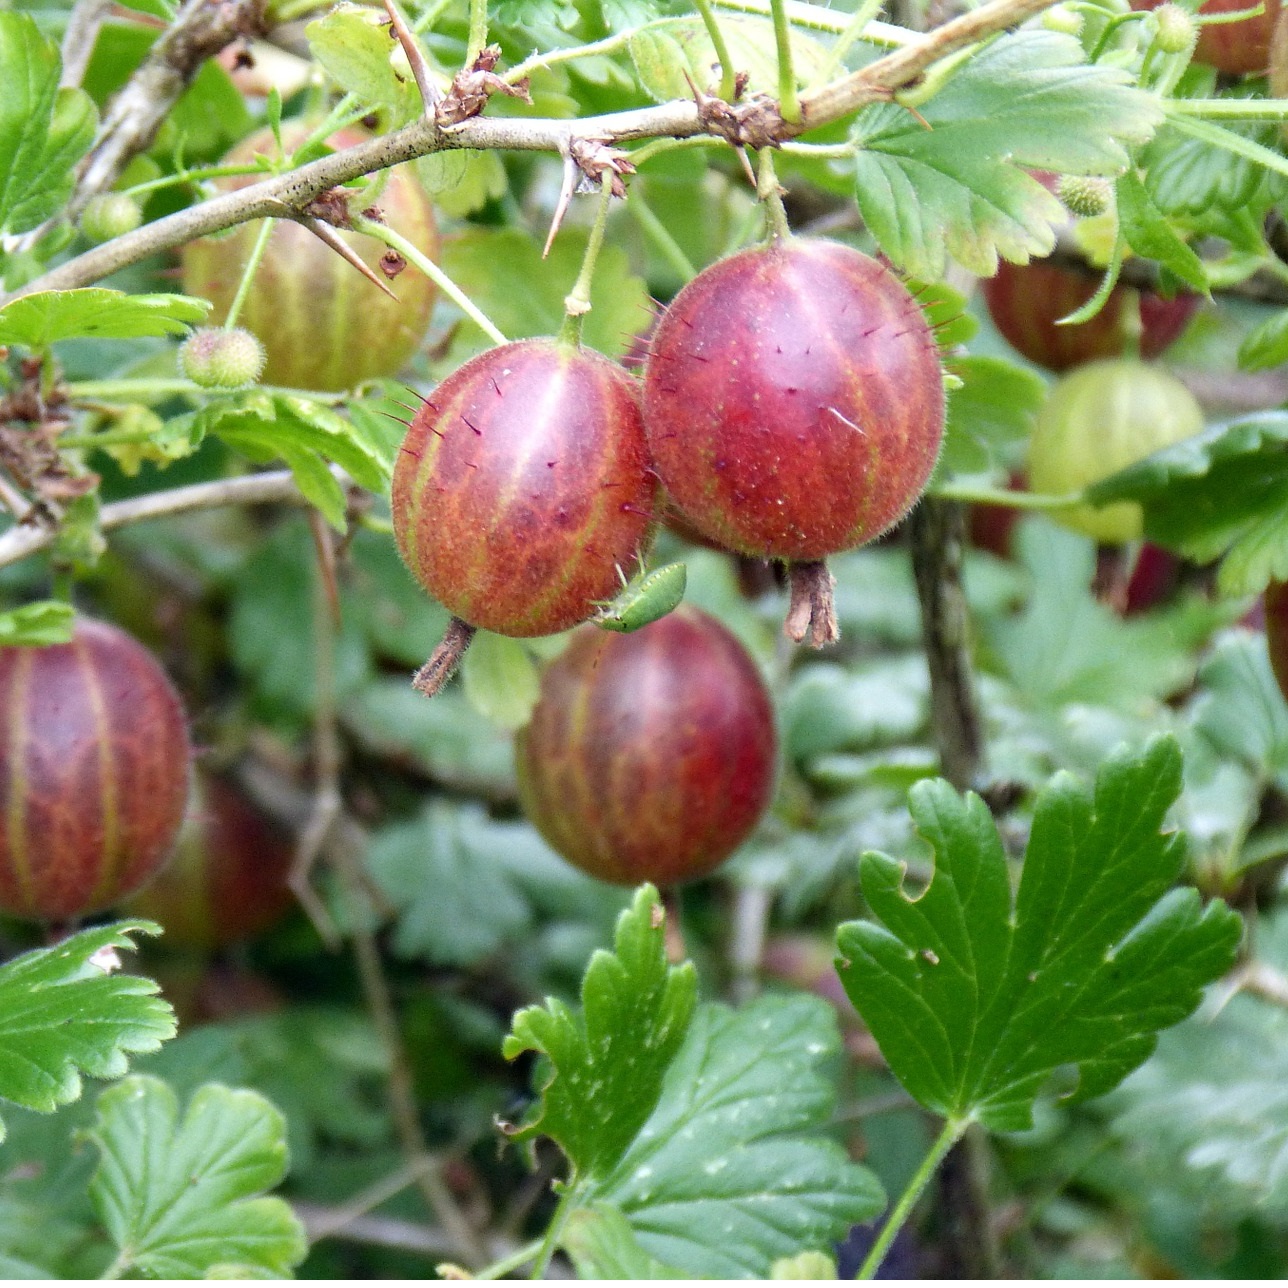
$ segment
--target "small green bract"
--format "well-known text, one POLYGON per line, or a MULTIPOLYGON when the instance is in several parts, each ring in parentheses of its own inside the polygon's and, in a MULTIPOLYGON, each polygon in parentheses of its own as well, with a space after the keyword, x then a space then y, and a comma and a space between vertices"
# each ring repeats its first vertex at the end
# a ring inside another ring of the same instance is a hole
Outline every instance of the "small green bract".
POLYGON ((198 328, 179 349, 180 368, 194 383, 207 388, 237 388, 257 381, 263 369, 265 357, 263 346, 254 335, 244 329, 198 328))

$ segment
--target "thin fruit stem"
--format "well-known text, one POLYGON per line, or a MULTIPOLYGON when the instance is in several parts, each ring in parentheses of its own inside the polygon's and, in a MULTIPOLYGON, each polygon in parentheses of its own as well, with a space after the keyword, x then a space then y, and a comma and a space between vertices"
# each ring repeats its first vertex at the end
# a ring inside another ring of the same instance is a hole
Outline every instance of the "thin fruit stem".
POLYGON ((51 587, 51 599, 70 605, 73 603, 73 596, 75 580, 72 571, 68 568, 60 567, 53 573, 51 587))
POLYGON ((99 433, 61 436, 58 440, 58 448, 66 450, 74 450, 103 448, 149 441, 155 436, 154 431, 148 430, 131 429, 129 430, 109 430, 99 433))
POLYGON ((639 28, 631 28, 598 41, 579 46, 571 46, 532 56, 510 69, 503 77, 505 83, 513 85, 530 76, 533 72, 566 62, 612 53, 626 46, 639 28))
POLYGON ((509 1255, 476 1272, 474 1276, 474 1280, 494 1280, 502 1278, 539 1256, 544 1240, 533 1240, 509 1255))
POLYGON ((529 1277, 533 1280, 544 1278, 553 1255, 560 1243, 566 1223, 576 1206, 579 1196, 579 1190, 574 1181, 565 1185, 556 1208, 541 1244, 539 1252, 529 1277))
MULTIPOLYGON (((205 399, 220 396, 225 392, 208 389, 182 378, 172 377, 126 378, 111 380, 68 381, 64 388, 70 401, 78 404, 94 402, 109 403, 157 401, 174 396, 189 395, 205 399)), ((283 386, 259 385, 260 391, 298 397, 305 397, 327 405, 339 405, 349 400, 349 394, 330 391, 314 391, 283 386)), ((70 437, 64 436, 58 440, 61 445, 69 445, 70 437)))
POLYGON ((1251 121, 1282 121, 1288 119, 1288 99, 1258 100, 1226 99, 1172 99, 1164 105, 1170 115, 1217 119, 1251 121))
POLYGON ((811 92, 828 83, 842 66, 844 58, 852 46, 861 36, 883 6, 885 0, 863 0, 850 21, 832 47, 823 66, 807 87, 806 92, 811 92))
POLYGON ((763 148, 760 153, 757 175, 757 195, 764 208, 768 234, 773 241, 784 240, 792 236, 782 198, 782 191, 778 183, 771 148, 763 148))
POLYGON ((607 176, 601 179, 600 201, 576 282, 564 301, 565 318, 559 334, 560 343, 576 346, 580 344, 583 318, 591 309, 591 288, 595 267, 602 244, 613 194, 611 180, 607 176))
POLYGON ((632 190, 627 209, 662 256, 681 278, 686 283, 697 275, 697 270, 681 247, 653 210, 643 200, 637 184, 632 190))
POLYGON ((736 90, 736 77, 729 51, 709 0, 694 0, 721 68, 721 78, 718 92, 720 97, 728 102, 734 101, 736 90))
POLYGON ((209 179, 265 173, 260 165, 249 164, 204 167, 195 169, 186 169, 155 179, 132 185, 120 191, 131 196, 136 196, 187 183, 195 184, 209 179))
POLYGON ((363 216, 353 216, 352 225, 356 231, 372 236, 390 246, 421 271, 498 345, 508 343, 507 338, 448 276, 431 260, 412 243, 388 226, 363 216))
POLYGON ((236 326, 237 320, 253 283, 254 278, 267 248, 269 239, 276 221, 269 218, 264 220, 244 269, 235 295, 223 325, 225 330, 233 330, 236 326))
POLYGON ((668 138, 658 138, 643 146, 631 151, 631 161, 637 170, 656 157, 679 148, 692 148, 725 147, 729 146, 726 139, 700 135, 682 139, 668 138))
MULTIPOLYGON (((786 0, 785 9, 790 22, 798 27, 842 35, 853 20, 849 14, 796 0, 786 0)), ((873 20, 865 26, 863 37, 866 41, 888 48, 899 48, 914 42, 919 34, 906 28, 873 20)), ((772 9, 769 0, 715 0, 719 8, 771 17, 772 9)))
POLYGON ((475 61, 488 43, 488 31, 487 0, 469 0, 469 23, 465 61, 465 68, 472 67, 475 61))
POLYGON ((304 151, 326 141, 337 131, 355 123, 370 113, 370 105, 361 105, 355 95, 347 92, 334 106, 323 121, 314 129, 292 150, 291 163, 296 164, 296 159, 304 151))
POLYGON ((856 1279, 867 1280, 874 1278, 896 1236, 909 1217, 918 1200, 948 1152, 962 1135, 970 1123, 949 1119, 887 1218, 877 1239, 856 1275, 856 1279))
POLYGON ((1050 510, 1066 508, 1080 501, 1081 493, 1049 494, 952 482, 945 482, 928 489, 926 494, 943 499, 976 504, 994 504, 1022 510, 1050 510))
POLYGON ((771 5, 777 54, 778 74, 779 107, 783 120, 793 124, 801 120, 801 111, 794 68, 791 38, 791 25, 786 8, 786 0, 771 0, 771 5))

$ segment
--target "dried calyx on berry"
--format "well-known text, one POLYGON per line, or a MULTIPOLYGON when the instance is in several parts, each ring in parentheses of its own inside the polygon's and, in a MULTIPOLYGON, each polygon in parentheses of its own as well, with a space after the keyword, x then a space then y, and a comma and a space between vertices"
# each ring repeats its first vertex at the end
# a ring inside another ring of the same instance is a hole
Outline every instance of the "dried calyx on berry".
POLYGON ((253 334, 243 329, 199 328, 179 347, 179 363, 184 374, 195 383, 205 388, 236 388, 255 382, 263 371, 265 356, 263 346, 253 334))

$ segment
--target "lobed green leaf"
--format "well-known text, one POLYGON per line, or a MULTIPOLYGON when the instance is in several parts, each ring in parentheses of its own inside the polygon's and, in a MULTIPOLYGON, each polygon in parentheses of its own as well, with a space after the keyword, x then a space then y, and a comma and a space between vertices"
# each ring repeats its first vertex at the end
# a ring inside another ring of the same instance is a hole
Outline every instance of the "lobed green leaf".
POLYGON ((173 1010, 158 994, 158 986, 149 979, 117 972, 116 948, 133 949, 132 935, 160 933, 160 927, 149 921, 121 921, 78 933, 52 947, 26 952, 0 967, 0 1098, 45 1114, 80 1097, 83 1073, 100 1078, 118 1078, 127 1071, 129 1055, 153 1051, 176 1032, 173 1010))
POLYGON ((1103 65, 1088 66, 1079 41, 1059 33, 1029 29, 1000 37, 965 63, 938 93, 918 109, 924 122, 894 102, 867 108, 856 119, 851 135, 859 150, 856 162, 856 196, 863 219, 888 257, 913 276, 933 280, 943 276, 949 256, 983 277, 995 273, 999 256, 1018 262, 1049 254, 1054 244, 1053 228, 1066 220, 1064 208, 1027 170, 1042 169, 1068 173, 1116 173, 1128 164, 1127 146, 1145 142, 1163 117, 1156 99, 1132 86, 1128 73, 1103 65))
POLYGON ((1201 563, 1226 556, 1219 574, 1219 588, 1228 595, 1259 593, 1270 580, 1288 577, 1288 412, 1270 411, 1213 427, 1157 453, 1087 489, 1086 497, 1097 505, 1117 500, 1136 500, 1144 507, 1146 536, 1201 563))
POLYGON ((1193 889, 1170 890, 1185 865, 1184 837, 1160 830, 1181 786, 1181 754, 1173 738, 1158 737, 1137 754, 1120 751, 1103 764, 1091 792, 1068 774, 1058 774, 1039 797, 1018 890, 1012 895, 1006 856, 988 808, 976 795, 961 796, 941 779, 916 785, 909 806, 919 831, 935 853, 935 877, 915 899, 903 888, 904 866, 886 855, 868 853, 861 862, 861 881, 874 920, 847 923, 838 930, 839 975, 899 1080, 927 1108, 956 1122, 978 1121, 994 1131, 1030 1128, 1034 1102, 1057 1070, 1070 1069, 1078 1078, 1072 1095, 1080 1099, 1105 1093, 1150 1056, 1158 1030, 1177 1023, 1197 1007, 1203 987, 1231 965, 1241 933, 1241 918, 1217 901, 1204 908, 1193 889))
POLYGON ((885 1204, 881 1187, 870 1171, 851 1162, 838 1144, 820 1135, 834 1109, 835 1089, 825 1071, 841 1057, 835 1011, 821 999, 797 995, 764 997, 737 1010, 709 1003, 699 1008, 684 1045, 668 1071, 658 1105, 599 1192, 626 1216, 641 1247, 652 1257, 702 1278, 764 1278, 777 1259, 840 1240, 852 1224, 873 1218, 885 1204))
POLYGON ((177 294, 132 294, 104 288, 82 288, 73 290, 40 292, 22 296, 0 309, 0 344, 14 344, 40 351, 59 341, 77 338, 121 339, 184 334, 190 325, 202 322, 210 308, 208 301, 177 294))
POLYGON ((162 1080, 135 1074, 99 1096, 97 1120, 89 1135, 101 1156, 89 1190, 97 1212, 119 1252, 117 1265, 156 1278, 203 1278, 218 1266, 222 1277, 286 1277, 307 1251, 303 1227, 283 1199, 261 1195, 282 1180, 288 1167, 284 1120, 278 1110, 258 1093, 209 1082, 194 1093, 181 1120, 176 1095, 162 1080))
POLYGON ((59 89, 61 62, 56 45, 41 32, 31 14, 10 11, 0 12, 0 102, 0 234, 16 234, 31 230, 60 209, 72 191, 75 165, 92 142, 98 113, 88 94, 79 89, 59 89))
POLYGON ((528 1140, 539 1134, 553 1138, 571 1161, 577 1182, 600 1181, 618 1164, 657 1105, 666 1073, 684 1040, 694 1008, 697 981, 691 964, 668 966, 665 943, 665 914, 655 888, 644 884, 618 920, 613 953, 598 949, 584 972, 579 1014, 557 999, 518 1011, 502 1050, 508 1060, 530 1050, 540 1053, 540 1100, 522 1124, 507 1129, 515 1139, 528 1140))

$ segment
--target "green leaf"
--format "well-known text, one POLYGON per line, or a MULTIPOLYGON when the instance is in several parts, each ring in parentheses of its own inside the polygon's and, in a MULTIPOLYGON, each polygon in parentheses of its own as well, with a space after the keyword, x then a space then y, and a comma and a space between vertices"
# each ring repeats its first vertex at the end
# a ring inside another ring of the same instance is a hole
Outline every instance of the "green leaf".
POLYGON ((1139 255, 1156 260, 1177 277, 1198 292, 1207 294, 1209 288, 1207 276, 1202 260, 1181 238, 1154 204, 1136 172, 1128 169, 1118 180, 1116 186, 1117 208, 1121 230, 1131 248, 1139 255))
MULTIPOLYGON (((1245 994, 1234 997, 1216 1013, 1197 1015, 1161 1038, 1156 1055, 1127 1081, 1113 1099, 1115 1114, 1111 1129, 1146 1169, 1142 1174, 1167 1179, 1168 1184, 1201 1196, 1207 1209, 1215 1209, 1224 1217, 1256 1216, 1281 1225, 1288 1216, 1288 1086, 1280 1074, 1288 1060, 1288 1015, 1282 1007, 1245 994)), ((1258 925, 1253 970, 1263 963, 1280 972, 1288 965, 1288 918, 1281 910, 1258 925)))
POLYGON ((60 601, 41 601, 0 613, 0 645, 7 647, 18 645, 35 646, 66 643, 71 641, 75 614, 71 605, 60 601))
MULTIPOLYGON (((694 87, 701 91, 712 91, 720 79, 719 61, 701 17, 685 16, 653 22, 633 34, 627 44, 642 87, 657 103, 692 97, 694 87)), ((777 58, 773 24, 768 18, 720 14, 719 25, 736 72, 748 75, 748 92, 776 93, 778 88, 777 58)), ((792 34, 793 67, 800 87, 808 83, 826 66, 827 52, 818 41, 796 30, 792 34)))
POLYGON ((59 89, 61 64, 56 44, 43 35, 31 15, 18 12, 0 12, 0 84, 5 87, 0 99, 0 235, 27 232, 58 211, 70 195, 74 181, 73 168, 92 142, 98 114, 89 96, 81 89, 59 89))
POLYGON ((461 667, 464 690, 473 708, 487 719, 507 730, 516 730, 527 724, 539 695, 540 682, 535 660, 521 641, 480 630, 474 637, 461 667))
POLYGON ((55 342, 76 338, 105 338, 120 339, 181 334, 204 319, 211 306, 207 301, 189 296, 169 294, 134 295, 103 288, 85 288, 73 290, 42 292, 22 296, 0 309, 0 344, 22 345, 35 350, 45 350, 55 342))
POLYGON ((354 94, 360 101, 394 109, 397 120, 409 119, 416 112, 420 98, 413 82, 399 78, 390 57, 400 46, 391 38, 387 18, 372 9, 342 3, 322 18, 310 22, 305 29, 305 35, 315 58, 342 90, 354 94))
POLYGON ((841 1239, 852 1224, 873 1218, 885 1203, 881 1187, 870 1171, 851 1162, 837 1143, 820 1136, 834 1110, 835 1090, 825 1071, 840 1059, 840 1041, 834 1009, 820 999, 800 995, 762 998, 735 1011, 719 1004, 700 1006, 681 1050, 666 1074, 661 1100, 600 1192, 626 1215, 642 1247, 653 1257, 704 1278, 765 1278, 776 1259, 841 1239))
POLYGON ((139 1071, 162 1078, 182 1098, 210 1081, 250 1088, 269 1098, 286 1119, 290 1157, 297 1172, 305 1172, 336 1144, 367 1149, 386 1143, 392 1130, 381 1098, 388 1071, 385 1051, 366 1014, 338 1006, 296 1004, 282 1011, 192 1027, 144 1061, 139 1071))
POLYGON ((303 1227, 283 1199, 258 1195, 282 1181, 288 1167, 284 1120, 278 1110, 258 1093, 209 1083, 194 1093, 180 1122, 177 1096, 162 1080, 135 1074, 99 1096, 97 1120, 89 1136, 102 1155, 90 1187, 95 1208, 119 1251, 117 1265, 154 1278, 203 1278, 214 1266, 234 1266, 270 1277, 286 1277, 307 1251, 303 1227))
POLYGON ((1258 594, 1271 579, 1288 579, 1288 413, 1271 411, 1216 426, 1163 450, 1089 488, 1086 495, 1095 505, 1129 498, 1144 506, 1146 536, 1199 562, 1210 562, 1226 553, 1219 575, 1219 588, 1228 595, 1258 594))
POLYGON ((689 1273, 663 1264, 644 1251, 625 1216, 612 1204, 600 1201, 586 1207, 577 1209, 571 1214, 563 1236, 563 1244, 571 1257, 580 1279, 607 1280, 635 1280, 690 1279, 689 1273))
POLYGON ((508 176, 498 153, 466 149, 447 149, 418 159, 415 163, 416 173, 422 184, 433 196, 438 209, 454 218, 463 218, 476 212, 489 202, 504 197, 509 187, 508 176))
POLYGON ((1238 364, 1242 369, 1252 371, 1267 369, 1288 361, 1288 308, 1276 311, 1244 336, 1238 348, 1238 364))
POLYGON ((946 368, 963 383, 948 392, 945 437, 938 469, 951 473, 982 473, 1000 460, 998 449, 1028 437, 1037 412, 1046 398, 1047 383, 1037 374, 1004 359, 983 356, 951 357, 946 368))
POLYGON ((664 912, 656 890, 648 884, 638 889, 631 908, 618 919, 613 953, 598 949, 587 967, 582 983, 580 1015, 556 998, 517 1012, 502 1052, 510 1060, 529 1050, 540 1052, 540 1100, 523 1123, 507 1129, 514 1138, 527 1141, 540 1134, 554 1139, 571 1161, 578 1182, 602 1178, 619 1163, 660 1100, 664 1076, 684 1040, 694 1006, 697 979, 691 964, 667 965, 664 912))
MULTIPOLYGON (((1184 134, 1171 123, 1162 126, 1140 156, 1146 169, 1144 181, 1149 196, 1163 215, 1201 217, 1214 209, 1230 212, 1237 211, 1253 203, 1262 188, 1265 173, 1262 167, 1243 157, 1235 156, 1205 140, 1184 134)), ((1236 124, 1235 130, 1257 129, 1236 124)))
POLYGON ((420 957, 437 964, 472 966, 494 954, 531 922, 531 909, 515 878, 515 870, 534 849, 546 849, 533 830, 525 824, 492 822, 481 809, 433 801, 414 820, 382 828, 371 842, 368 861, 370 873, 399 913, 392 948, 402 957, 420 957))
POLYGON ((1090 589, 1096 560, 1094 543, 1041 518, 1022 520, 1013 537, 1013 546, 1030 574, 1031 594, 1021 613, 981 623, 993 662, 1034 706, 1054 709, 1073 703, 1087 703, 1138 713, 1144 698, 1166 699, 1191 681, 1195 664, 1191 650, 1211 628, 1214 620, 1205 612, 1190 617, 1186 608, 1123 620, 1093 596, 1090 589))
MULTIPOLYGON (((556 239, 548 259, 542 261, 540 243, 519 228, 489 229, 476 227, 443 241, 442 267, 457 284, 510 339, 557 334, 564 315, 564 297, 576 279, 586 246, 587 233, 567 226, 556 239)), ((616 358, 627 352, 635 336, 647 330, 651 320, 648 290, 643 280, 631 273, 628 254, 619 246, 605 244, 597 261, 591 292, 592 310, 584 318, 583 343, 616 358)), ((450 360, 453 365, 494 344, 471 321, 462 321, 452 345, 450 360)))
POLYGON ((118 1078, 128 1070, 127 1055, 153 1051, 176 1032, 173 1010, 158 994, 158 986, 148 978, 118 973, 117 948, 133 949, 132 935, 161 933, 159 927, 148 921, 121 921, 78 933, 54 946, 25 953, 0 967, 0 1096, 25 1108, 46 1114, 81 1097, 83 1073, 97 1078, 118 1078))
POLYGON ((838 932, 839 975, 901 1084, 925 1107, 955 1122, 977 1121, 993 1131, 1031 1128, 1033 1103, 1056 1071, 1068 1066, 1078 1074, 1073 1095, 1080 1100, 1107 1092, 1151 1054, 1159 1030, 1183 1020, 1199 1003, 1202 987, 1230 967, 1240 939, 1242 920, 1218 901, 1203 907, 1195 889, 1170 890, 1186 863, 1184 837, 1159 831, 1181 788, 1181 755, 1175 740, 1161 736, 1136 755, 1120 750, 1103 763, 1092 793, 1069 774, 1059 773, 1039 796, 1018 890, 1013 897, 1005 852, 986 804, 972 793, 964 797, 942 780, 920 783, 910 792, 910 809, 919 831, 935 853, 935 875, 917 898, 903 889, 905 866, 888 856, 868 852, 860 863, 863 892, 875 920, 845 923, 838 932))
POLYGON ((1220 636, 1199 672, 1200 691, 1191 709, 1193 725, 1225 760, 1245 765, 1257 775, 1276 775, 1281 782, 1288 781, 1288 710, 1271 669, 1264 633, 1235 629, 1220 636))
POLYGON ((381 444, 374 442, 368 433, 322 403, 297 395, 254 390, 212 402, 196 414, 195 430, 199 435, 213 434, 256 463, 264 464, 281 459, 291 468, 300 490, 335 529, 345 530, 346 499, 343 490, 327 466, 327 461, 341 466, 361 487, 381 492, 390 478, 391 464, 381 444))
POLYGON ((1000 37, 969 60, 937 95, 919 108, 929 128, 904 108, 892 103, 866 108, 856 119, 851 136, 860 148, 856 165, 857 200, 864 220, 887 256, 913 276, 933 280, 943 276, 948 255, 982 277, 996 272, 998 254, 1020 263, 1050 253, 1054 243, 1053 229, 1068 217, 1059 201, 1026 171, 1041 168, 1064 173, 1115 173, 1128 165, 1126 145, 1144 143, 1162 117, 1156 99, 1134 88, 1125 72, 1103 65, 1087 66, 1078 40, 1050 31, 1027 30, 1000 37))

